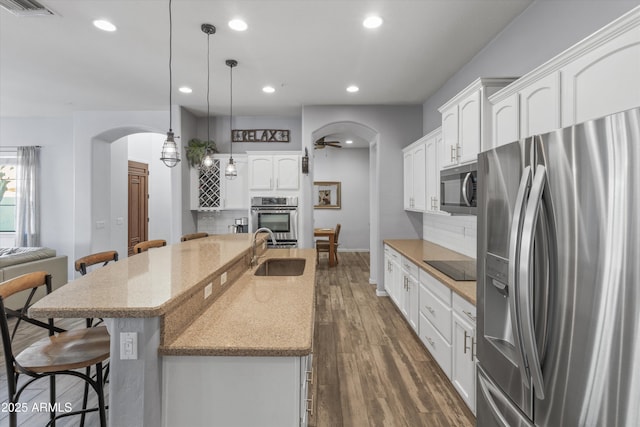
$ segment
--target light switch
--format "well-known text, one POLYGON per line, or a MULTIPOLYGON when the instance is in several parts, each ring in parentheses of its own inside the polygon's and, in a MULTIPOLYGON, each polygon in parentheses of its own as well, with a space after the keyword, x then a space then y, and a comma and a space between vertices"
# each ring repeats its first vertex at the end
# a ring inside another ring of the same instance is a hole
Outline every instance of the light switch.
POLYGON ((137 332, 120 332, 120 359, 123 360, 130 359, 128 360, 133 360, 137 359, 137 332))

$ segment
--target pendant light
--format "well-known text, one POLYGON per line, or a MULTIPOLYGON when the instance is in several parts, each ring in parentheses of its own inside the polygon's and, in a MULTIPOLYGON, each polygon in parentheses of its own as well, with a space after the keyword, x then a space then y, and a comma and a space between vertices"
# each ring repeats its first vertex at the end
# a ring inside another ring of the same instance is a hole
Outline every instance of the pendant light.
POLYGON ((202 160, 201 166, 207 169, 214 165, 212 151, 209 146, 210 138, 210 46, 210 36, 216 32, 215 26, 207 23, 201 25, 201 29, 207 36, 207 109, 207 145, 205 155, 202 160))
POLYGON ((230 127, 230 155, 229 162, 225 169, 225 178, 233 180, 237 175, 237 169, 232 156, 233 132, 233 72, 233 68, 238 65, 237 60, 229 59, 225 61, 226 65, 230 67, 230 113, 229 117, 230 127))
POLYGON ((180 160, 180 153, 177 146, 172 128, 172 71, 171 67, 172 59, 172 27, 171 0, 169 0, 169 78, 169 128, 166 140, 163 145, 162 149, 161 158, 160 158, 167 167, 175 167, 180 160))

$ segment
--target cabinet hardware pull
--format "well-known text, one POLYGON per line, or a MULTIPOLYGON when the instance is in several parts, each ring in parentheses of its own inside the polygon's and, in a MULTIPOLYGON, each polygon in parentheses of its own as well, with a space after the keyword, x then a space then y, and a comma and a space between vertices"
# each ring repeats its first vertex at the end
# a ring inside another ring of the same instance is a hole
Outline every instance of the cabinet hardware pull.
POLYGON ((461 311, 470 319, 475 323, 476 321, 476 317, 471 314, 471 312, 462 310, 464 311, 461 311))
POLYGON ((455 161, 454 156, 454 147, 452 144, 450 147, 450 161, 453 162, 455 161))
POLYGON ((430 344, 433 348, 435 348, 435 344, 433 340, 430 337, 426 336, 425 337, 425 338, 430 344))
POLYGON ((426 309, 433 315, 435 315, 435 311, 432 307, 428 306, 425 306, 426 309))
POLYGON ((471 350, 471 348, 467 346, 467 339, 470 338, 470 337, 465 330, 464 333, 464 354, 466 354, 468 349, 471 350))
POLYGON ((475 345, 476 347, 475 338, 473 337, 471 337, 471 361, 474 361, 475 357, 475 345))
POLYGON ((313 372, 311 371, 306 371, 306 381, 311 385, 313 385, 313 372))
POLYGON ((313 416, 313 394, 311 394, 311 398, 306 399, 307 405, 306 411, 308 412, 310 416, 313 416))

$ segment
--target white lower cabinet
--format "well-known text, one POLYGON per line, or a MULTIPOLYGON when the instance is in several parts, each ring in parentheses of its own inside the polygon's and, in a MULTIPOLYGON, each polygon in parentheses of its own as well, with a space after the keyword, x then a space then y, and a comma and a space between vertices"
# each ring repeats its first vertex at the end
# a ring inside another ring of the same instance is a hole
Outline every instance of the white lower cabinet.
POLYGON ((419 335, 423 343, 448 377, 451 379, 451 290, 425 271, 420 271, 420 293, 419 297, 420 311, 420 326, 419 335))
POLYGON ((386 291, 394 303, 400 308, 399 296, 401 289, 401 268, 400 263, 401 257, 399 253, 387 245, 386 244, 384 249, 385 257, 385 264, 384 285, 386 291))
POLYGON ((242 426, 289 427, 306 426, 313 407, 312 388, 312 356, 297 357, 162 356, 162 427, 188 426, 193 427, 218 425, 227 427, 242 426))
POLYGON ((406 319, 414 330, 417 332, 419 327, 419 311, 418 313, 419 304, 418 285, 419 269, 415 264, 403 257, 402 260, 402 289, 403 295, 400 297, 402 304, 400 308, 406 319))
POLYGON ((475 318, 475 307, 454 293, 453 298, 453 341, 451 375, 451 381, 456 389, 470 409, 475 415, 476 397, 476 342, 475 331, 476 327, 475 318))

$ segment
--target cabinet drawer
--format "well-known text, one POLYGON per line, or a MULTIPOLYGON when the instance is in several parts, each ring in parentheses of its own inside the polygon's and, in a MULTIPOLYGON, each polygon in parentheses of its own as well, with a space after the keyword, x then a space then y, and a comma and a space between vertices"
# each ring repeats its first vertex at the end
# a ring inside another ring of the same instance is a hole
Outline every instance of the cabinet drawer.
POLYGON ((410 275, 416 278, 418 278, 420 269, 412 262, 406 258, 402 256, 402 268, 407 271, 410 275))
POLYGON ((476 325, 476 307, 472 304, 458 295, 459 294, 453 293, 453 311, 458 314, 462 318, 469 322, 471 322, 474 329, 476 325))
POLYGON ((421 269, 420 274, 420 282, 425 285, 428 290, 433 294, 439 298, 446 305, 450 307, 452 303, 451 302, 451 297, 452 293, 451 289, 442 283, 437 279, 427 272, 421 269))
POLYGON ((385 245, 384 249, 385 255, 388 255, 393 260, 399 263, 401 255, 394 249, 387 245, 385 245))
POLYGON ((420 328, 419 326, 420 337, 426 347, 449 379, 451 378, 451 345, 446 342, 424 315, 420 314, 420 328))
POLYGON ((419 299, 420 305, 420 311, 432 324, 447 342, 451 343, 451 323, 452 319, 451 314, 451 307, 443 303, 440 299, 436 297, 421 282, 419 299))

